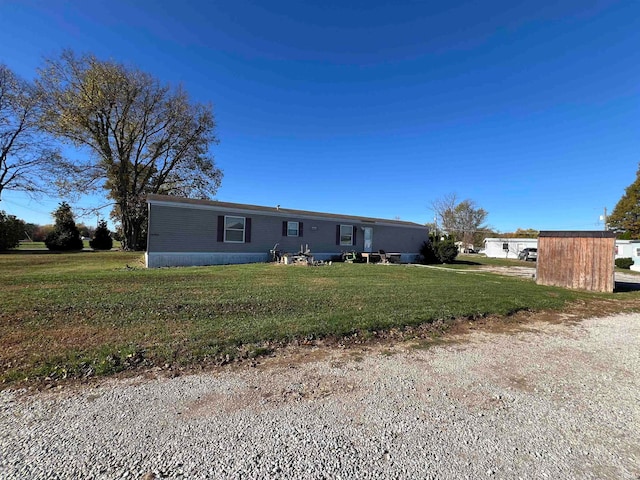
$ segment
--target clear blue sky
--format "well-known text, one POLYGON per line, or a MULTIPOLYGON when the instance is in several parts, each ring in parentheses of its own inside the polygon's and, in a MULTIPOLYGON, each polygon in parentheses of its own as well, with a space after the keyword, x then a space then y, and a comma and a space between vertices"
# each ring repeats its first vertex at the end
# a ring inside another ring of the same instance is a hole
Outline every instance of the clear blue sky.
MULTIPOLYGON (((33 78, 44 57, 57 55, 64 47, 133 65, 171 84, 182 83, 194 101, 213 103, 220 143, 212 148, 218 165, 225 173, 217 200, 400 219, 424 223, 432 219, 431 202, 452 191, 489 211, 488 222, 501 232, 524 228, 547 229, 597 229, 604 206, 611 210, 635 176, 640 156, 640 1, 411 1, 249 1, 245 0, 199 1, 0 1, 0 61, 25 78, 33 78)), ((58 199, 31 200, 7 191, 0 207, 29 221, 48 224, 58 199)), ((89 197, 77 205, 98 205, 101 199, 89 197)))

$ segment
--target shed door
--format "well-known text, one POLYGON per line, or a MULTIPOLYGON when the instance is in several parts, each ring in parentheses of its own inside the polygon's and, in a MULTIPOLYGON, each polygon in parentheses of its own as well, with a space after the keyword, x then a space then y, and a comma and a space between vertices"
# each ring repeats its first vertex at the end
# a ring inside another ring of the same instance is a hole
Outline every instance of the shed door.
POLYGON ((371 253, 372 252, 373 238, 373 228, 371 227, 363 227, 364 233, 364 251, 367 252, 371 253))

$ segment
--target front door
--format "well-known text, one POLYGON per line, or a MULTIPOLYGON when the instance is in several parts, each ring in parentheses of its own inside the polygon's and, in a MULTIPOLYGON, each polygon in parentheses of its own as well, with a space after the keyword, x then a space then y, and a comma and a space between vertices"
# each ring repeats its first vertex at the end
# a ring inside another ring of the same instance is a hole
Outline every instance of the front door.
POLYGON ((371 227, 363 227, 364 233, 364 252, 372 253, 373 228, 371 227))

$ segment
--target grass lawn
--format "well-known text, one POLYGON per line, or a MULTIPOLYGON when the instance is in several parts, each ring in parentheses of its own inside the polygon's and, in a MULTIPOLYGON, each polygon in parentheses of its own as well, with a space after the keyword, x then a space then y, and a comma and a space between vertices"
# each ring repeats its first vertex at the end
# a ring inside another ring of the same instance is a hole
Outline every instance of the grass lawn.
POLYGON ((47 250, 46 246, 44 242, 39 242, 21 241, 18 247, 17 246, 17 250, 47 250))
MULTIPOLYGON (((48 250, 44 242, 37 242, 21 241, 19 245, 16 250, 48 250)), ((120 241, 114 240, 112 249, 119 249, 121 245, 120 241)), ((83 240, 83 245, 85 249, 90 249, 89 240, 83 240)))
MULTIPOLYGON (((608 297, 540 286, 529 280, 501 276, 489 273, 415 267, 356 264, 338 264, 320 267, 305 267, 268 264, 156 269, 143 268, 142 254, 112 251, 63 254, 0 254, 0 380, 6 386, 25 378, 76 377, 115 372, 139 365, 187 365, 205 361, 214 362, 227 356, 258 354, 273 341, 277 344, 295 339, 350 335, 356 332, 366 336, 370 332, 461 317, 473 318, 491 314, 505 315, 522 310, 561 309, 568 301, 608 297)), ((462 264, 457 267, 472 269, 474 265, 462 264)), ((474 257, 474 261, 483 262, 488 259, 474 257)))

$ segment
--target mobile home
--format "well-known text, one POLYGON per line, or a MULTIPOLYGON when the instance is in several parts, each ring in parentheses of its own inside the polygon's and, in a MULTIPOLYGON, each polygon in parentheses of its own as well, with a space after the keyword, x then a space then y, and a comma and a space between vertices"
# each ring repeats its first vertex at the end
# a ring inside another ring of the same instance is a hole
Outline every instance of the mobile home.
POLYGON ((369 252, 383 251, 399 254, 401 262, 413 262, 418 259, 421 245, 428 237, 427 226, 411 222, 289 209, 284 208, 191 199, 160 195, 149 195, 147 199, 148 209, 148 238, 145 259, 147 267, 235 264, 268 261, 272 249, 294 253, 308 246, 316 260, 328 260, 346 251, 369 252))
POLYGON ((538 241, 534 238, 486 238, 484 242, 485 244, 485 250, 484 252, 487 257, 517 259, 520 252, 526 248, 537 248, 538 241))

